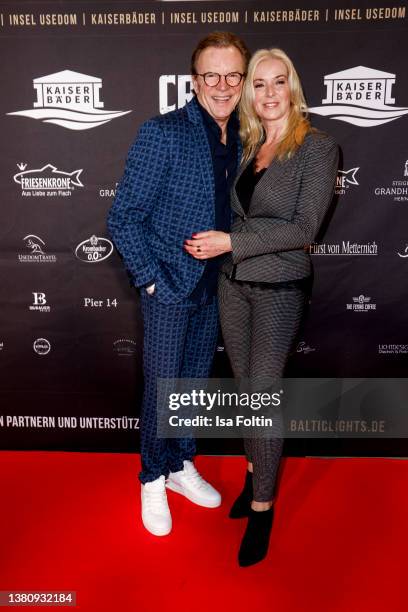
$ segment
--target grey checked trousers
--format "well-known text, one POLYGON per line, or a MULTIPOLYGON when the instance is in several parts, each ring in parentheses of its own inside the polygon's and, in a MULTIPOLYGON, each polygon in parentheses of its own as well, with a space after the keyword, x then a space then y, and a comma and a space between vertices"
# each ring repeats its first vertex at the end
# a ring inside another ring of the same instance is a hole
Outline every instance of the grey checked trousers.
MULTIPOLYGON (((264 380, 278 380, 282 378, 287 359, 300 325, 306 298, 305 289, 294 284, 273 287, 259 284, 255 285, 241 281, 232 281, 221 273, 219 284, 219 307, 222 330, 226 349, 230 360, 235 379, 251 379, 251 385, 254 390, 260 391, 264 380)), ((249 462, 253 463, 254 500, 261 502, 269 501, 273 499, 277 474, 282 453, 283 439, 282 421, 280 419, 278 438, 253 437, 244 439, 245 454, 249 462)))

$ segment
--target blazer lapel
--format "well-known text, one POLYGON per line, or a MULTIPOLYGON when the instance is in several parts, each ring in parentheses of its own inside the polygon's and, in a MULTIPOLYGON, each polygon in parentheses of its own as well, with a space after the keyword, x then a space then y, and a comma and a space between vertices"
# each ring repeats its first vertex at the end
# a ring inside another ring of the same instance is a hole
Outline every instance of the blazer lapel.
POLYGON ((236 186, 239 179, 243 172, 246 168, 253 160, 253 155, 251 158, 241 164, 239 168, 232 188, 231 199, 231 206, 234 212, 238 213, 241 216, 245 214, 244 210, 241 203, 236 190, 236 186))
POLYGON ((214 217, 215 197, 215 187, 213 167, 211 152, 202 117, 196 98, 195 97, 185 106, 190 122, 193 124, 192 129, 193 156, 192 163, 198 162, 203 180, 204 190, 207 196, 206 200, 209 202, 209 208, 212 218, 214 217))
POLYGON ((210 147, 208 141, 205 129, 202 123, 195 125, 193 132, 195 153, 200 167, 204 185, 204 190, 208 196, 208 200, 211 202, 212 210, 214 210, 215 200, 215 187, 213 165, 210 147))

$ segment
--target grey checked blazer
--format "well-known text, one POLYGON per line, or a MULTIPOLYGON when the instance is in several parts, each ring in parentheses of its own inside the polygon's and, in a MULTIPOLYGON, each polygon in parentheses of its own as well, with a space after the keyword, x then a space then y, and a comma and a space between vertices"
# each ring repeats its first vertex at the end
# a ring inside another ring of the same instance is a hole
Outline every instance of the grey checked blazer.
POLYGON ((236 191, 236 183, 251 159, 241 166, 232 190, 231 206, 236 216, 231 231, 232 253, 228 254, 222 268, 223 272, 230 275, 236 263, 235 279, 259 282, 277 282, 293 280, 308 276, 311 272, 311 259, 309 254, 304 251, 304 246, 313 243, 331 201, 338 167, 338 148, 331 136, 321 132, 308 133, 302 144, 291 159, 282 161, 274 159, 256 185, 247 214, 243 210, 236 191))

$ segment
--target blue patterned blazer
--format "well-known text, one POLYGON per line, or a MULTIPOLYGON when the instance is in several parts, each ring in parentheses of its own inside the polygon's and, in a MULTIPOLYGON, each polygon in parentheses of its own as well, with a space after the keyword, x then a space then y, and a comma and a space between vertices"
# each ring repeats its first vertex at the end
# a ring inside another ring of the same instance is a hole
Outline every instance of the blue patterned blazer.
MULTIPOLYGON (((200 279, 206 262, 190 257, 183 249, 184 240, 189 239, 194 232, 210 230, 215 228, 215 192, 212 157, 198 101, 194 98, 183 108, 144 122, 128 154, 124 174, 119 184, 114 202, 108 216, 108 229, 136 286, 142 286, 151 282, 156 284, 155 294, 159 302, 167 304, 179 302, 189 295, 200 279)), ((240 159, 241 149, 237 152, 240 159)))

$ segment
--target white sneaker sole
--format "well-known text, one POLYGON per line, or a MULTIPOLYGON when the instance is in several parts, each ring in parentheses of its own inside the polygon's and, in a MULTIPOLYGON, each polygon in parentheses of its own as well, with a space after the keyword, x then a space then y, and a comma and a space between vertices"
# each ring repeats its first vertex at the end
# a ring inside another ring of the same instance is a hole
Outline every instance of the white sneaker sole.
POLYGON ((146 530, 153 535, 161 537, 161 536, 165 536, 171 533, 172 527, 170 524, 170 528, 165 529, 147 525, 142 515, 142 522, 146 530))
POLYGON ((170 479, 166 481, 166 488, 167 488, 185 497, 195 504, 203 507, 210 508, 215 508, 221 506, 221 499, 214 501, 207 501, 197 497, 193 494, 180 485, 179 485, 170 479))

